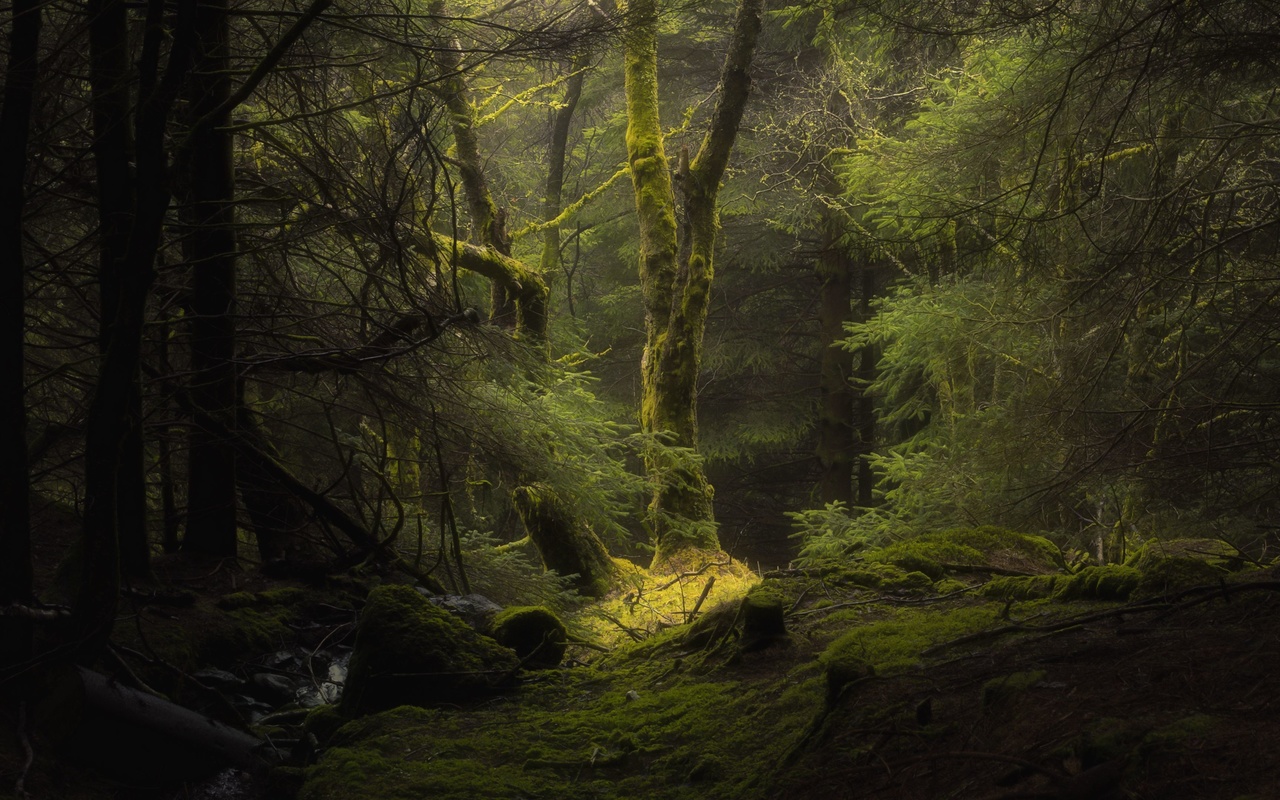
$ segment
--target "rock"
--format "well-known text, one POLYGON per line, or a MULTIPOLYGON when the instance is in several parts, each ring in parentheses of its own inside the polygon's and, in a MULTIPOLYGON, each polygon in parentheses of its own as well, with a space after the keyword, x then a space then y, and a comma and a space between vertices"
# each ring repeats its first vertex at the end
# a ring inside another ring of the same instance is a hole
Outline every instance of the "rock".
MULTIPOLYGON (((433 596, 424 594, 433 605, 442 608, 459 617, 473 629, 482 632, 490 629, 496 615, 502 611, 502 606, 482 595, 477 594, 459 595, 443 595, 433 596)), ((421 594, 425 590, 417 589, 421 594)))
POLYGON ((252 691, 259 699, 283 703, 292 700, 295 694, 295 687, 293 682, 281 675, 270 673, 257 673, 251 676, 249 683, 252 691))
POLYGON ((426 705, 459 701, 489 695, 510 681, 520 662, 513 651, 472 630, 454 615, 435 606, 410 586, 386 584, 373 590, 361 615, 341 708, 348 717, 403 705, 426 705))
POLYGON ((565 626, 553 612, 542 606, 508 608, 494 619, 491 635, 499 643, 514 650, 524 666, 531 669, 554 668, 563 660, 566 649, 567 634, 565 626))

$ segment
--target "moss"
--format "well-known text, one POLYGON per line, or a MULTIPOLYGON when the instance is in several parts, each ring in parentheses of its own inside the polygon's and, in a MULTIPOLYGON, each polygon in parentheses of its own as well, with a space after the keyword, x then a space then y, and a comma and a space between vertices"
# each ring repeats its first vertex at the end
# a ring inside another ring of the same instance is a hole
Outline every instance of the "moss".
POLYGON ((1138 585, 1142 574, 1134 568, 1121 565, 1100 566, 1086 567, 1074 575, 1061 577, 1054 583, 1053 599, 1058 601, 1079 600, 1091 600, 1112 601, 1128 599, 1138 585))
POLYGON ((741 607, 744 640, 752 645, 756 645, 785 636, 787 632, 784 619, 785 607, 785 599, 782 593, 774 586, 762 584, 752 588, 743 600, 741 607))
POLYGON ((1031 688, 1043 680, 1046 674, 1043 670, 1037 670, 1009 674, 987 681, 982 688, 982 707, 990 708, 1007 701, 1017 695, 1031 688))
POLYGON ((867 653, 863 642, 858 637, 846 636, 837 640, 824 651, 819 658, 819 662, 823 665, 826 684, 826 704, 829 708, 834 705, 841 692, 848 686, 854 683, 875 676, 875 666, 866 657, 867 653))
POLYGON ((1065 569, 1065 563, 1059 549, 1047 539, 990 526, 958 529, 930 533, 868 552, 867 561, 893 564, 904 570, 922 572, 934 581, 940 580, 948 569, 981 571, 987 569, 1045 574, 1065 569))
POLYGON ((932 646, 964 635, 994 624, 997 620, 998 605, 965 607, 943 612, 937 611, 897 610, 892 618, 853 629, 834 641, 823 655, 822 659, 856 656, 871 665, 877 674, 900 670, 918 663, 923 651, 932 646))
POLYGON ((1140 753, 1145 756, 1158 752, 1182 749, 1190 742, 1212 733, 1219 724, 1218 718, 1203 714, 1197 714, 1180 719, 1149 732, 1144 736, 1139 747, 1140 753))
POLYGON ((907 578, 909 573, 901 567, 889 563, 870 561, 851 567, 841 568, 832 577, 832 581, 838 584, 859 586, 870 589, 894 590, 909 587, 916 579, 907 578))
POLYGON ((1148 542, 1127 560, 1126 564, 1141 571, 1142 577, 1134 593, 1136 597, 1153 597, 1196 585, 1217 583, 1233 569, 1239 568, 1242 564, 1235 549, 1221 541, 1208 539, 1184 539, 1178 540, 1148 542))
POLYGON ((613 587, 616 576, 614 564, 603 543, 583 520, 575 518, 569 507, 552 488, 544 484, 535 484, 517 488, 512 494, 512 500, 531 539, 537 548, 546 569, 555 571, 563 576, 573 576, 571 584, 582 596, 602 597, 613 587))
POLYGON ((509 607, 494 617, 490 635, 500 644, 514 650, 524 666, 531 668, 552 668, 559 665, 563 659, 566 649, 567 632, 564 623, 550 610, 542 606, 509 607))
POLYGON ((968 585, 960 581, 952 579, 945 579, 938 582, 933 586, 933 590, 941 595, 955 594, 969 589, 968 585))
POLYGON ((996 599, 1009 600, 1030 600, 1051 597, 1057 582, 1064 576, 1048 575, 1038 575, 1036 576, 1006 576, 992 579, 979 590, 980 595, 996 599))
POLYGON ((348 715, 406 704, 428 704, 463 700, 491 693, 495 688, 509 681, 519 663, 514 652, 477 633, 448 612, 435 607, 410 586, 388 585, 373 590, 361 615, 341 710, 348 715))
POLYGON ((309 712, 303 723, 304 729, 315 737, 322 744, 328 742, 337 731, 350 720, 333 705, 321 705, 309 712))

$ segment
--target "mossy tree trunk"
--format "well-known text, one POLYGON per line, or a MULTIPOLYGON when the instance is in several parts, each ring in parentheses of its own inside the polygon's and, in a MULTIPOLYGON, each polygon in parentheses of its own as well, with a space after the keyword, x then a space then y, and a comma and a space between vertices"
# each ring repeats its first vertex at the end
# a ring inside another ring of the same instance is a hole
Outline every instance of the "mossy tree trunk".
POLYGON ((556 492, 544 484, 533 484, 518 488, 513 492, 512 500, 531 539, 541 556, 545 567, 562 575, 577 575, 571 584, 584 596, 601 597, 612 587, 615 569, 613 562, 604 545, 587 524, 573 515, 556 492))
MULTIPOLYGON (((697 449, 696 391, 713 269, 714 248, 719 228, 717 200, 719 188, 750 92, 749 70, 761 24, 763 0, 741 0, 722 74, 720 92, 711 123, 696 155, 689 162, 682 156, 680 174, 681 224, 677 226, 677 205, 659 117, 657 66, 658 0, 632 0, 626 4, 625 76, 628 126, 626 139, 640 230, 640 280, 645 306, 646 344, 642 365, 641 427, 647 432, 666 435, 677 447, 697 449)), ((657 548, 655 563, 686 547, 718 549, 712 502, 713 492, 700 465, 692 460, 655 454, 647 465, 656 484, 651 510, 657 548)))
MULTIPOLYGON (((490 321, 524 334, 534 343, 546 342, 548 290, 543 275, 523 265, 512 268, 510 239, 505 231, 504 216, 494 201, 486 180, 476 127, 475 113, 468 86, 463 76, 460 46, 454 41, 438 49, 436 59, 440 80, 435 90, 448 110, 456 151, 455 155, 471 221, 471 240, 478 246, 491 249, 500 258, 490 259, 487 271, 476 270, 492 280, 490 321)), ((436 0, 429 6, 432 14, 443 16, 446 12, 446 3, 436 0)))
POLYGON ((558 108, 551 114, 550 139, 548 150, 547 169, 544 203, 544 217, 550 223, 544 232, 540 263, 541 274, 549 280, 559 269, 561 264, 560 250, 561 246, 560 225, 555 222, 562 209, 564 170, 572 117, 582 93, 584 78, 584 59, 576 58, 571 65, 564 98, 558 108))

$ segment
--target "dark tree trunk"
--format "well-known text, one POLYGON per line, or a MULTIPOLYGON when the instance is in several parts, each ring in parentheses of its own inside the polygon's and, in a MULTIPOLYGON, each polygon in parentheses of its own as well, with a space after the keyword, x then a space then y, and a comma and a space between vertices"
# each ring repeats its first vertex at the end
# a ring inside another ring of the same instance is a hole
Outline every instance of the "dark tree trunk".
POLYGON ((853 374, 854 354, 841 346, 845 333, 844 325, 851 320, 852 262, 839 243, 839 233, 829 220, 824 236, 824 244, 817 270, 822 281, 819 313, 821 358, 820 363, 820 400, 817 453, 821 467, 820 499, 823 504, 840 502, 852 507, 854 498, 853 485, 856 456, 853 374))
POLYGON ((85 451, 85 503, 83 515, 84 573, 75 602, 74 615, 81 658, 88 658, 104 645, 110 634, 118 602, 120 552, 116 502, 116 475, 121 471, 127 431, 137 420, 131 416, 132 398, 138 396, 141 345, 147 299, 155 277, 154 266, 170 196, 167 179, 166 122, 178 89, 190 65, 192 0, 179 1, 176 25, 166 19, 164 0, 149 0, 139 71, 139 103, 136 125, 136 161, 137 177, 131 226, 118 278, 118 298, 110 325, 112 332, 104 352, 86 420, 85 451), (161 78, 159 67, 163 41, 172 37, 168 66, 161 78))
MULTIPOLYGON (((35 0, 15 0, 0 121, 0 275, 0 362, 5 371, 0 382, 0 413, 4 416, 0 429, 0 606, 28 602, 34 593, 30 549, 30 509, 26 427, 24 356, 25 320, 25 268, 22 219, 25 199, 26 158, 35 81, 38 69, 38 46, 41 24, 41 4, 35 0)), ((10 668, 27 660, 31 654, 31 622, 13 617, 0 619, 0 675, 6 675, 10 668)))
MULTIPOLYGON (((188 190, 182 217, 184 225, 184 257, 192 272, 191 364, 193 373, 190 396, 197 407, 234 431, 236 420, 235 328, 234 315, 236 244, 234 230, 232 135, 223 129, 228 119, 230 94, 228 10, 226 0, 200 0, 195 13, 199 56, 188 86, 188 105, 194 126, 183 149, 181 167, 186 175, 188 190)), ((230 440, 198 422, 191 430, 189 445, 188 515, 183 551, 232 559, 237 554, 235 449, 230 440)))
MULTIPOLYGON (((121 0, 91 0, 89 4, 93 133, 93 147, 100 219, 99 264, 100 311, 99 330, 100 353, 106 355, 115 332, 126 277, 126 257, 135 202, 134 179, 130 165, 134 158, 133 139, 129 124, 130 104, 130 57, 125 3, 121 0)), ((127 421, 119 432, 119 456, 112 489, 104 487, 101 497, 103 517, 113 519, 119 541, 122 571, 129 576, 145 576, 150 569, 150 548, 147 534, 140 380, 135 372, 124 389, 127 421)))

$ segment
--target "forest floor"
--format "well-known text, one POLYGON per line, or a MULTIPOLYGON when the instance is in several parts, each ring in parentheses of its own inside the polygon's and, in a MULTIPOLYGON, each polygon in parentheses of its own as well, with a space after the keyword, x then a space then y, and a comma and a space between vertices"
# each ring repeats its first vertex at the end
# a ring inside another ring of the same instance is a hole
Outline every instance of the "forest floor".
MULTIPOLYGON (((405 707, 357 719, 327 737, 307 761, 269 782, 232 779, 184 786, 144 787, 104 776, 36 738, 25 788, 33 798, 187 798, 245 800, 297 793, 302 800, 426 798, 911 798, 1100 800, 1110 798, 1261 800, 1280 797, 1280 582, 1274 567, 1237 573, 1224 582, 1133 602, 1031 600, 1012 602, 981 597, 979 574, 954 575, 930 588, 872 590, 797 571, 782 571, 765 580, 786 609, 787 633, 783 638, 743 641, 732 602, 705 611, 700 625, 672 627, 636 643, 573 651, 565 667, 528 673, 519 687, 479 703, 430 709, 405 707)), ((150 640, 121 642, 123 652, 162 647, 180 630, 192 640, 218 639, 217 648, 187 647, 188 670, 218 649, 239 659, 216 666, 246 674, 256 649, 300 646, 313 652, 349 634, 361 587, 345 584, 323 590, 285 589, 292 616, 276 618, 262 608, 228 621, 226 596, 252 589, 260 599, 281 587, 249 573, 192 570, 169 577, 193 601, 178 605, 140 605, 121 630, 150 640), (233 633, 249 620, 257 631, 233 633)), ((7 711, 0 736, 0 780, 8 792, 26 760, 7 711)), ((160 670, 137 670, 160 684, 171 663, 160 670)))

